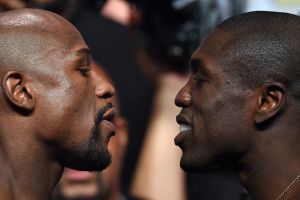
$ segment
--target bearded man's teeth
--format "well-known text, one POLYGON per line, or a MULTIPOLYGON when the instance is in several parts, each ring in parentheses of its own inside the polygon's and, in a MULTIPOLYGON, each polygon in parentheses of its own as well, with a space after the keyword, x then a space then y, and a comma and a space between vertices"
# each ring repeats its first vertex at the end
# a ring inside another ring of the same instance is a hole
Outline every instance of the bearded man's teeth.
POLYGON ((189 131, 193 128, 189 125, 185 124, 181 124, 180 127, 180 132, 185 131, 189 131))

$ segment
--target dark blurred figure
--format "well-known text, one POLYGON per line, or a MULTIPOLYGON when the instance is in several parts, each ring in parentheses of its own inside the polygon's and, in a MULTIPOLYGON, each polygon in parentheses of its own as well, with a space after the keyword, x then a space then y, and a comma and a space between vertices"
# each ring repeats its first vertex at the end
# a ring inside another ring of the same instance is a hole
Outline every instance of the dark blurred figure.
POLYGON ((245 4, 243 2, 236 0, 227 1, 213 0, 170 0, 166 1, 154 0, 150 1, 144 0, 127 0, 138 7, 140 11, 141 21, 139 28, 142 34, 141 34, 143 45, 151 57, 162 63, 165 69, 159 69, 162 70, 174 70, 179 73, 184 74, 188 68, 188 61, 191 54, 198 46, 200 42, 211 30, 219 22, 224 19, 242 12, 245 4))
POLYGON ((0 0, 0 12, 12 10, 24 8, 28 5, 27 4, 25 1, 21 0, 0 0))
POLYGON ((0 10, 3 11, 14 10, 27 7, 44 9, 47 10, 57 13, 67 18, 74 12, 75 8, 77 8, 79 4, 79 0, 0 0, 0 10))

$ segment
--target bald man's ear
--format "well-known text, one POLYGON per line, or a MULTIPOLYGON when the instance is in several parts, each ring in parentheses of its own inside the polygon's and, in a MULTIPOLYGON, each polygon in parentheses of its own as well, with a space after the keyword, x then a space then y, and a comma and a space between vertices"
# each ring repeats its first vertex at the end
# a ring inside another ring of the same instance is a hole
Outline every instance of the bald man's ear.
POLYGON ((259 94, 258 102, 254 118, 256 124, 260 124, 272 118, 282 111, 284 107, 286 104, 286 89, 284 85, 278 82, 272 82, 268 83, 264 83, 259 89, 260 90, 259 94))
POLYGON ((2 87, 5 95, 10 104, 14 106, 19 110, 23 110, 29 112, 33 110, 35 106, 35 102, 33 97, 31 87, 30 89, 29 78, 24 74, 19 72, 11 71, 6 73, 3 79, 2 83, 2 87))

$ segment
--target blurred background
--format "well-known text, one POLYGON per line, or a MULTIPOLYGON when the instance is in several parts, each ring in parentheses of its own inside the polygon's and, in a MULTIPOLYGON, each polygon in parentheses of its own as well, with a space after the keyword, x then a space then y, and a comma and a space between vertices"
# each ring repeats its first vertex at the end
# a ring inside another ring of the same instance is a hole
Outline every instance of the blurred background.
POLYGON ((173 140, 179 131, 174 117, 180 112, 173 103, 176 94, 187 79, 189 71, 188 62, 190 56, 209 32, 221 21, 231 16, 246 12, 258 10, 264 10, 286 12, 300 15, 300 0, 131 0, 0 0, 0 12, 27 7, 45 9, 55 12, 69 20, 80 32, 91 49, 93 60, 93 67, 103 76, 115 85, 117 93, 116 97, 112 100, 120 112, 115 120, 118 132, 109 145, 113 158, 113 164, 103 172, 99 173, 82 172, 66 169, 61 181, 54 193, 53 199, 78 200, 86 200, 101 199, 110 200, 131 199, 154 200, 234 200, 249 199, 248 195, 233 173, 224 171, 201 173, 184 173, 179 166, 181 151, 174 144, 173 140))

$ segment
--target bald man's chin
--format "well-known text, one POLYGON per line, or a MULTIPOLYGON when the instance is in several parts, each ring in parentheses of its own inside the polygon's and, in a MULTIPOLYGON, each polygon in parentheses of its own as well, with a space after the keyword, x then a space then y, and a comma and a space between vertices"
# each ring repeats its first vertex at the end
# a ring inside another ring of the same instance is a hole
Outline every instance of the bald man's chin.
POLYGON ((107 148, 104 148, 100 151, 90 151, 86 153, 84 158, 85 160, 85 162, 83 162, 87 165, 83 165, 81 170, 92 171, 101 171, 108 167, 111 163, 111 156, 107 148))

